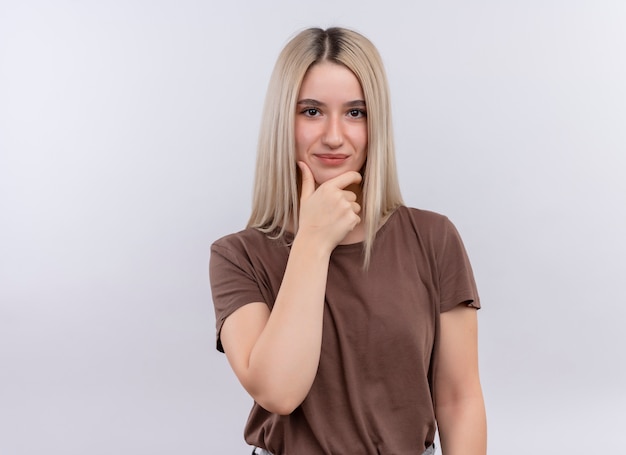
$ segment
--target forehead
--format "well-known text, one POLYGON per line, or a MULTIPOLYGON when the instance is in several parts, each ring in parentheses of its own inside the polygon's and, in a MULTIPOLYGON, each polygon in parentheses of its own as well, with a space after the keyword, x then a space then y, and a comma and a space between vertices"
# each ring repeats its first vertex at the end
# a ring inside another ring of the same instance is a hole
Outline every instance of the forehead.
POLYGON ((303 79, 300 90, 300 97, 338 96, 353 99, 363 99, 363 94, 360 82, 351 70, 343 65, 327 61, 315 64, 308 69, 303 79))

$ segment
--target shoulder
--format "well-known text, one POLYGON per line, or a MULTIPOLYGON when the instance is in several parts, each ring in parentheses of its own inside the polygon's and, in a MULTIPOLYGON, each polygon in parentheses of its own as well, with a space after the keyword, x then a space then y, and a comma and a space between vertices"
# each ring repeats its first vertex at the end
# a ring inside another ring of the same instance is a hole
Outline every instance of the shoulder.
POLYGON ((405 235, 416 236, 421 245, 430 249, 435 252, 439 252, 446 248, 449 243, 460 241, 460 236, 455 226, 447 216, 433 211, 404 206, 400 206, 394 213, 390 219, 390 229, 397 232, 401 232, 405 235))
POLYGON ((221 256, 227 258, 231 261, 237 263, 243 262, 264 263, 284 256, 288 247, 288 239, 284 237, 275 238, 271 235, 254 228, 248 228, 241 231, 224 236, 215 241, 211 246, 211 259, 215 256, 221 256))
POLYGON ((223 249, 230 250, 238 250, 244 248, 249 245, 256 245, 261 244, 266 240, 267 236, 256 229, 248 228, 238 232, 226 235, 214 241, 210 248, 213 250, 219 250, 223 249))
POLYGON ((448 219, 446 216, 436 212, 417 208, 404 206, 401 206, 396 210, 398 214, 403 217, 412 219, 414 221, 423 225, 439 225, 446 222, 448 219))
POLYGON ((419 233, 424 235, 429 234, 435 235, 443 233, 452 225, 448 217, 437 212, 410 207, 404 206, 400 206, 395 212, 394 217, 398 219, 398 224, 406 225, 410 225, 419 233))

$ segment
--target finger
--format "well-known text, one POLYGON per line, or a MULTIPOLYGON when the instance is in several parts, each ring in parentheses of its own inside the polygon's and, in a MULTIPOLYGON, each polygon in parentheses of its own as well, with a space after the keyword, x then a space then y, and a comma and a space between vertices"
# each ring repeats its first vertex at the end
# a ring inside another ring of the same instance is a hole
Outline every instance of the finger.
POLYGON ((358 203, 355 202, 352 202, 351 204, 353 212, 356 214, 360 213, 361 207, 358 203))
POLYGON ((300 169, 302 178, 301 200, 305 200, 313 194, 315 190, 315 181, 312 173, 309 167, 302 161, 298 161, 297 164, 300 169))
POLYGON ((349 171, 331 179, 324 183, 326 184, 335 186, 337 188, 342 189, 352 184, 356 184, 361 182, 362 178, 361 174, 355 171, 349 171))
POLYGON ((347 190, 343 190, 342 192, 345 199, 350 202, 353 202, 357 200, 357 196, 353 191, 347 190))
POLYGON ((353 229, 361 222, 361 218, 357 215, 356 214, 354 224, 352 225, 352 229, 353 229))

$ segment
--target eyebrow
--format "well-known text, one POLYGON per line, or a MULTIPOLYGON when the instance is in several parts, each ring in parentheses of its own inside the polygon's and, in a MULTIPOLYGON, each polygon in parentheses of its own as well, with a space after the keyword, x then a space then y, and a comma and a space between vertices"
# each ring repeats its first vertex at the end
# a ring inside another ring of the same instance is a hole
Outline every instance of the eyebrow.
MULTIPOLYGON (((326 106, 326 104, 314 99, 301 99, 303 100, 298 100, 297 105, 307 105, 317 107, 322 107, 326 106)), ((364 100, 353 100, 355 101, 350 101, 344 104, 344 107, 354 108, 357 107, 363 108, 367 106, 364 100)))

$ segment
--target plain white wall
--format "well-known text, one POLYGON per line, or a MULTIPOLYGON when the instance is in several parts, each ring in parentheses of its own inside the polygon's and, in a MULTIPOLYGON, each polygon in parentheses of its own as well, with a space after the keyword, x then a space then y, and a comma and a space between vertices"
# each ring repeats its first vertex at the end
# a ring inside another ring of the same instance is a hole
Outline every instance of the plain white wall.
POLYGON ((241 437, 250 402, 214 344, 214 319, 207 274, 209 246, 216 238, 244 227, 249 211, 256 141, 265 89, 277 54, 292 34, 307 26, 343 25, 362 31, 377 45, 385 61, 391 85, 401 182, 407 204, 448 214, 461 231, 473 263, 484 307, 480 314, 481 368, 488 410, 491 454, 549 453, 553 454, 622 453, 626 448, 625 290, 626 248, 626 3, 620 0, 387 2, 195 1, 16 1, 0 1, 0 454, 166 454, 249 453, 241 437))

